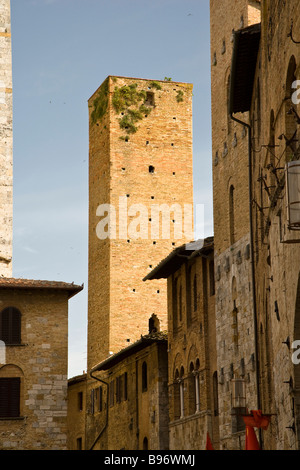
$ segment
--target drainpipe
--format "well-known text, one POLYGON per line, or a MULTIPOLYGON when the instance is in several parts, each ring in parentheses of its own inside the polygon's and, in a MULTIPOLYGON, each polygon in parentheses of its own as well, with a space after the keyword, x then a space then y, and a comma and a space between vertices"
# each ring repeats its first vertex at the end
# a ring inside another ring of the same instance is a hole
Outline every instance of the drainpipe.
MULTIPOLYGON (((252 292, 253 308, 254 334, 255 357, 256 361, 256 371, 257 393, 257 405, 258 409, 261 409, 261 405, 260 388, 259 381, 260 373, 259 368, 258 351, 257 318, 256 294, 255 271, 254 254, 253 231, 252 208, 253 195, 252 190, 252 130, 250 125, 238 119, 233 116, 232 112, 230 112, 231 119, 244 126, 248 128, 248 169, 249 191, 249 215, 250 243, 251 265, 252 292)), ((259 436, 260 446, 262 449, 262 437, 261 430, 259 427, 259 436)))
POLYGON ((90 371, 90 375, 91 377, 105 385, 107 390, 106 399, 106 417, 104 426, 97 437, 89 450, 93 450, 94 447, 100 438, 107 427, 108 423, 108 383, 99 378, 92 374, 97 370, 97 366, 90 371))

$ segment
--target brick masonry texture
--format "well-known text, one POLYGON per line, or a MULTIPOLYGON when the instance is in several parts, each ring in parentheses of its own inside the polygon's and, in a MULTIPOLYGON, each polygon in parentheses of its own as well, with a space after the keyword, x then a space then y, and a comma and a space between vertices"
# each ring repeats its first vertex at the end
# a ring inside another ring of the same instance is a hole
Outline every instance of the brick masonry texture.
POLYGON ((12 305, 21 311, 21 346, 6 346, 6 362, 0 366, 0 377, 21 377, 21 402, 20 418, 14 420, 0 419, 0 449, 8 449, 63 450, 67 448, 67 378, 68 338, 68 293, 64 291, 27 290, 13 289, 9 290, 0 288, 0 310, 12 305))
MULTIPOLYGON (((116 352, 138 338, 148 331, 148 321, 153 313, 159 318, 162 330, 167 326, 166 282, 144 283, 143 279, 152 268, 174 248, 173 243, 179 245, 189 240, 183 238, 175 239, 172 227, 172 213, 170 239, 163 239, 160 232, 158 239, 151 238, 150 225, 147 239, 132 239, 129 234, 121 240, 118 234, 116 239, 99 240, 95 231, 100 218, 96 216, 97 207, 101 204, 112 204, 118 210, 120 197, 125 198, 129 209, 133 204, 143 204, 147 211, 147 217, 151 219, 151 205, 156 204, 179 204, 183 210, 184 204, 193 204, 192 131, 192 85, 189 84, 118 77, 109 77, 89 100, 90 120, 90 172, 89 275, 88 365, 88 369, 108 356, 109 351, 116 352), (154 102, 149 105, 151 112, 143 114, 136 133, 129 134, 129 141, 122 140, 127 136, 118 124, 123 115, 115 111, 112 101, 116 88, 126 87, 135 86, 138 92, 153 93, 154 102), (92 119, 94 104, 103 91, 107 87, 107 111, 95 124, 92 119), (154 167, 154 173, 149 172, 149 166, 154 167), (181 95, 182 101, 176 99, 181 95)), ((129 215, 128 220, 133 221, 134 217, 129 215)))

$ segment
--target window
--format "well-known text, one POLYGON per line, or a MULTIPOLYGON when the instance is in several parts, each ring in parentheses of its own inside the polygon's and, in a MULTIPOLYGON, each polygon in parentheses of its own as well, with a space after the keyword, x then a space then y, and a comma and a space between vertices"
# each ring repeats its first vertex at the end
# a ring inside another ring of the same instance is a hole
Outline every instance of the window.
POLYGON ((6 344, 12 345, 21 343, 21 314, 19 310, 14 307, 7 307, 1 312, 0 317, 0 339, 6 344))
POLYGON ((200 392, 199 375, 200 363, 199 359, 196 360, 195 371, 195 385, 196 403, 196 413, 199 412, 200 412, 200 392))
POLYGON ((90 401, 91 399, 91 414, 94 414, 95 409, 94 404, 94 399, 95 391, 93 388, 91 391, 90 401))
POLYGON ((198 311, 197 310, 197 276, 195 273, 193 281, 193 300, 194 312, 198 311))
POLYGON ((142 367, 142 392, 143 392, 147 391, 147 383, 148 379, 147 374, 147 363, 145 362, 143 362, 142 367))
POLYGON ((234 211, 234 186, 232 185, 230 186, 229 201, 229 208, 230 228, 230 243, 231 245, 235 243, 235 230, 234 211))
POLYGON ((103 407, 103 391, 102 386, 100 386, 96 389, 95 393, 96 392, 95 398, 96 404, 96 411, 97 411, 101 412, 103 407))
POLYGON ((110 407, 114 405, 114 381, 112 381, 111 383, 110 381, 109 388, 109 405, 110 407))
POLYGON ((16 418, 20 416, 20 377, 12 377, 6 378, 0 377, 0 418, 16 418))
POLYGON ((143 450, 148 450, 148 440, 146 436, 143 441, 143 450))
POLYGON ((213 396, 214 412, 214 416, 218 416, 219 415, 218 396, 218 382, 217 371, 215 371, 213 375, 213 396))
POLYGON ((174 420, 175 420, 179 419, 181 414, 180 403, 180 385, 179 372, 177 368, 176 370, 174 380, 174 420))
POLYGON ((175 279, 173 276, 172 279, 172 296, 173 324, 173 330, 175 334, 177 332, 178 324, 178 312, 177 314, 178 306, 178 279, 175 279))
POLYGON ((82 450, 82 438, 80 437, 81 438, 77 438, 76 445, 77 450, 82 450))
POLYGON ((286 148, 286 162, 296 159, 294 155, 297 147, 297 124, 294 113, 295 111, 294 104, 292 100, 293 89, 292 85, 296 79, 296 72, 297 66, 296 61, 293 55, 290 60, 287 72, 285 91, 286 89, 285 104, 285 135, 287 139, 293 139, 290 143, 286 148))
POLYGON ((78 411, 82 411, 83 409, 83 392, 79 392, 78 395, 78 411))
POLYGON ((122 375, 116 378, 116 402, 119 403, 123 400, 123 375, 122 375))
POLYGON ((215 295, 215 285, 214 268, 214 260, 211 260, 209 263, 209 271, 210 289, 210 296, 211 296, 215 295))
POLYGON ((182 418, 185 416, 184 399, 184 369, 182 365, 180 372, 180 418, 182 418))
POLYGON ((196 380, 198 379, 198 375, 195 373, 193 361, 192 363, 191 361, 188 379, 188 391, 189 397, 188 395, 189 415, 195 414, 196 410, 196 403, 197 399, 196 397, 197 389, 196 391, 197 385, 196 380))
POLYGON ((124 375, 124 400, 127 400, 127 394, 128 396, 127 387, 127 372, 125 372, 124 375))
POLYGON ((179 297, 178 301, 179 305, 179 320, 181 323, 182 319, 182 287, 180 284, 179 293, 179 297))
POLYGON ((183 366, 182 366, 179 373, 178 369, 176 369, 174 379, 174 418, 175 420, 183 418, 185 416, 184 397, 184 370, 183 366))

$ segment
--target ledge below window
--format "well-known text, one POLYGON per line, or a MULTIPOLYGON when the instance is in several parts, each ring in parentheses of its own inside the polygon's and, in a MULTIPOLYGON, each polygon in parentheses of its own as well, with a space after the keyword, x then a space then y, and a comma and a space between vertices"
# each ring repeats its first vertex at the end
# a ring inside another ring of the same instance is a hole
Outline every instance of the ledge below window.
POLYGON ((25 419, 25 416, 22 416, 18 417, 0 417, 0 422, 3 421, 9 421, 7 420, 14 421, 21 421, 25 419))

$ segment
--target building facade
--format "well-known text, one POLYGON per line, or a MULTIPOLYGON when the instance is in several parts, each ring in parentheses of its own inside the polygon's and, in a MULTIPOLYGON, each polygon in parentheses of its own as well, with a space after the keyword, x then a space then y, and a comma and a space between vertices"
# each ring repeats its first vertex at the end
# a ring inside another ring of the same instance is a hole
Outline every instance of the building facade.
POLYGON ((0 178, 0 220, 1 224, 0 241, 0 275, 8 277, 12 277, 12 235, 13 193, 13 143, 12 116, 13 112, 12 91, 12 68, 11 45, 11 30, 10 7, 10 0, 1 0, 0 5, 0 106, 0 165, 1 169, 0 178))
POLYGON ((67 383, 68 361, 68 299, 83 289, 82 287, 67 283, 0 278, 0 329, 1 347, 0 370, 0 449, 5 450, 67 450, 67 383))
POLYGON ((167 279, 168 291, 168 381, 169 415, 169 444, 171 450, 204 450, 208 432, 216 447, 219 442, 219 423, 216 342, 215 315, 215 301, 214 260, 213 237, 176 248, 145 277, 145 282, 161 279, 167 279))
POLYGON ((156 330, 150 321, 151 332, 147 335, 141 336, 138 341, 120 351, 93 368, 91 372, 93 378, 97 380, 98 386, 92 389, 89 404, 90 424, 89 439, 93 431, 93 439, 89 441, 87 449, 95 450, 168 450, 169 446, 168 423, 168 398, 167 387, 168 379, 167 334, 156 330))
MULTIPOLYGON (((253 69, 253 82, 252 93, 246 88, 241 88, 242 96, 251 100, 249 108, 250 114, 249 122, 252 136, 252 187, 253 199, 252 210, 255 280, 257 307, 257 331, 260 371, 259 378, 261 407, 273 415, 269 429, 263 433, 263 444, 266 449, 289 450, 298 450, 300 442, 300 394, 299 367, 296 353, 300 336, 299 325, 299 267, 300 263, 299 212, 299 181, 298 174, 300 151, 300 110, 299 101, 300 59, 300 6, 298 1, 281 2, 264 0, 262 4, 261 31, 260 43, 253 69)), ((238 59, 237 68, 241 66, 242 60, 238 59)))
MULTIPOLYGON (((213 182, 214 235, 216 295, 215 293, 218 378, 219 388, 219 427, 220 449, 240 449, 244 444, 245 425, 242 416, 246 409, 257 409, 258 404, 257 393, 257 360, 255 336, 256 332, 253 311, 254 306, 251 255, 251 242, 249 220, 248 134, 247 127, 233 121, 229 113, 229 103, 234 32, 260 22, 260 2, 239 0, 234 2, 230 0, 221 3, 216 0, 210 0, 211 16, 211 83, 213 182)), ((240 117, 247 119, 246 115, 240 117)))
POLYGON ((67 446, 68 450, 83 450, 86 448, 85 443, 85 432, 86 410, 86 399, 87 377, 86 373, 82 374, 83 375, 73 377, 68 380, 68 400, 67 421, 68 431, 67 446))

